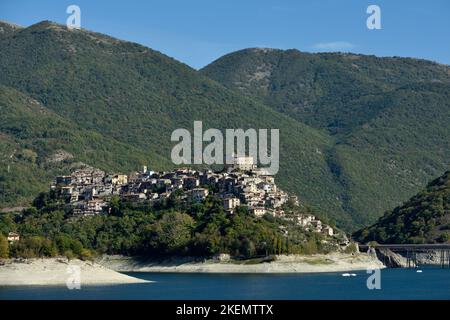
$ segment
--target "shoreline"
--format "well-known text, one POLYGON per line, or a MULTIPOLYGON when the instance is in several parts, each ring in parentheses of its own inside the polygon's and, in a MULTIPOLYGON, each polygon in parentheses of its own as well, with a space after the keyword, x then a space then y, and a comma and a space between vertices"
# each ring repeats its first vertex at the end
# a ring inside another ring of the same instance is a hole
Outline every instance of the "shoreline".
POLYGON ((74 259, 69 261, 65 258, 38 258, 22 260, 14 259, 6 260, 4 264, 0 266, 0 287, 5 286, 76 286, 78 282, 80 287, 94 285, 111 285, 145 283, 152 283, 150 281, 129 276, 107 268, 94 262, 90 262, 74 259))
POLYGON ((385 268, 381 261, 366 254, 362 253, 354 254, 332 253, 330 254, 303 255, 277 256, 275 261, 258 263, 250 263, 243 261, 219 261, 211 259, 202 261, 199 261, 192 258, 173 258, 165 260, 139 259, 131 257, 117 256, 104 256, 96 261, 106 267, 119 272, 150 272, 173 273, 271 273, 275 274, 280 273, 312 273, 341 272, 363 270, 370 268, 385 268))
POLYGON ((92 262, 83 261, 76 259, 69 261, 65 258, 40 258, 23 260, 15 259, 6 260, 0 267, 0 287, 13 286, 67 286, 75 269, 79 271, 80 286, 91 286, 148 283, 154 282, 123 274, 125 272, 200 273, 225 273, 238 274, 243 273, 266 274, 348 272, 373 268, 385 268, 381 261, 364 253, 352 254, 332 253, 330 254, 276 256, 274 261, 257 263, 253 260, 239 261, 232 260, 220 261, 212 259, 202 260, 186 257, 175 257, 165 260, 140 259, 136 257, 114 256, 105 255, 92 262))

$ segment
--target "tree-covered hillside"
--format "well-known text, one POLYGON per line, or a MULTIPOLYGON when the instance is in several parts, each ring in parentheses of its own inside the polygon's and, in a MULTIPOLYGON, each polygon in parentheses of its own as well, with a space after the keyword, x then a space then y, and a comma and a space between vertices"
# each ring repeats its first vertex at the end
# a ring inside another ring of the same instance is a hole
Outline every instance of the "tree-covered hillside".
POLYGON ((37 101, 13 89, 0 85, 0 112, 2 116, 0 120, 0 203, 18 205, 24 203, 35 197, 37 193, 48 188, 49 184, 56 174, 67 173, 83 163, 97 163, 106 169, 126 170, 130 171, 145 163, 145 159, 153 159, 164 160, 131 146, 101 135, 95 131, 85 129, 65 119, 51 111, 37 101))
MULTIPOLYGON (((224 211, 221 199, 216 196, 210 196, 202 203, 187 205, 174 192, 170 198, 156 205, 123 201, 116 197, 111 198, 111 213, 92 216, 74 217, 54 191, 39 194, 33 203, 33 206, 23 211, 21 215, 6 214, 0 215, 0 241, 10 232, 19 232, 21 240, 11 245, 7 256, 28 258, 64 255, 70 258, 75 256, 86 260, 97 254, 117 254, 137 256, 196 256, 205 257, 221 253, 227 253, 234 257, 247 258, 277 254, 304 254, 325 253, 341 249, 339 244, 346 243, 346 237, 340 233, 332 237, 303 228, 292 221, 284 220, 267 215, 259 218, 248 212, 246 207, 238 207, 235 214, 230 215, 224 211)), ((310 209, 290 206, 289 213, 310 213, 310 209)), ((353 246, 349 246, 346 250, 352 250, 353 246)))
POLYGON ((286 114, 299 121, 320 129, 324 129, 333 134, 349 132, 377 116, 389 104, 372 103, 372 95, 378 95, 412 83, 450 83, 450 67, 424 60, 397 57, 385 58, 348 53, 324 53, 314 54, 292 50, 286 50, 254 48, 239 51, 223 56, 201 70, 201 73, 233 89, 262 101, 274 109, 286 114))
POLYGON ((362 225, 374 220, 384 211, 396 206, 424 187, 429 179, 447 170, 450 164, 450 67, 428 61, 408 58, 383 58, 352 54, 330 53, 313 54, 300 52, 296 50, 246 49, 222 57, 200 71, 202 73, 220 82, 229 88, 261 101, 298 121, 328 132, 334 140, 334 145, 326 150, 327 163, 337 183, 341 185, 343 191, 339 196, 344 210, 349 214, 356 225, 362 225))
POLYGON ((364 222, 357 217, 363 212, 381 213, 394 207, 406 200, 423 188, 430 179, 449 169, 450 165, 450 102, 450 85, 441 83, 425 83, 405 86, 373 98, 381 104, 385 103, 386 107, 379 115, 348 135, 339 143, 333 149, 339 169, 340 178, 344 183, 350 181, 347 188, 349 206, 355 209, 354 220, 364 222))
POLYGON ((447 171, 445 174, 429 183, 426 188, 401 206, 397 207, 393 211, 387 212, 373 225, 356 232, 354 236, 360 242, 376 241, 380 243, 446 243, 450 242, 450 171, 447 171))
MULTIPOLYGON (((120 152, 125 159, 136 157, 156 169, 162 169, 170 159, 170 152, 173 145, 170 140, 172 131, 179 128, 192 129, 194 120, 202 120, 204 128, 256 128, 280 128, 280 170, 277 178, 283 188, 299 195, 302 200, 315 205, 335 218, 343 225, 349 226, 353 224, 342 208, 339 200, 340 188, 333 180, 323 152, 332 143, 331 139, 319 131, 297 122, 250 98, 245 97, 200 74, 195 70, 160 53, 142 46, 84 30, 69 31, 65 27, 49 22, 43 22, 18 30, 0 40, 0 83, 13 88, 28 96, 72 125, 139 150, 143 155, 137 157, 134 151, 120 152)), ((130 160, 127 167, 119 164, 108 166, 97 160, 98 155, 86 161, 91 165, 104 169, 121 170, 128 169, 136 163, 130 160)), ((33 151, 40 154, 40 146, 36 146, 33 151)), ((12 138, 17 138, 20 133, 11 133, 12 138)), ((78 152, 74 151, 75 160, 80 158, 78 152)), ((84 149, 79 141, 78 149, 84 149)), ((120 150, 112 150, 116 155, 120 150)))
POLYGON ((17 25, 0 21, 0 37, 4 37, 8 36, 17 31, 23 28, 17 25))
POLYGON ((2 110, 0 125, 0 184, 0 207, 12 206, 30 199, 32 194, 46 189, 53 175, 80 161, 109 171, 128 172, 144 163, 157 170, 170 167, 171 135, 174 129, 185 128, 191 131, 195 120, 202 120, 204 128, 280 129, 280 170, 276 179, 284 190, 296 193, 301 200, 314 206, 336 220, 339 226, 351 231, 375 221, 384 211, 397 205, 422 188, 430 178, 448 169, 450 156, 449 111, 450 74, 449 67, 417 59, 385 58, 348 54, 307 54, 292 50, 249 49, 225 56, 199 72, 163 54, 143 46, 85 30, 69 30, 55 23, 44 21, 24 29, 0 22, 0 99, 2 110), (74 157, 55 163, 47 160, 67 153, 74 157))

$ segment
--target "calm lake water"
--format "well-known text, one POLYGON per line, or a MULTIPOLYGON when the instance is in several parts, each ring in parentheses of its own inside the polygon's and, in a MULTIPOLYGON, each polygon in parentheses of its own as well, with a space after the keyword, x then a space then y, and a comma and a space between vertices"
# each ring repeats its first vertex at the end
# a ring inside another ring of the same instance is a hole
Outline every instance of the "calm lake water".
POLYGON ((154 281, 154 283, 105 286, 82 286, 80 290, 70 290, 65 287, 4 287, 0 287, 0 299, 153 299, 450 299, 450 269, 424 268, 422 273, 418 273, 413 269, 386 269, 381 271, 381 290, 369 290, 366 285, 368 274, 364 271, 357 271, 354 277, 345 277, 340 273, 304 274, 191 274, 169 273, 127 273, 133 276, 154 281))

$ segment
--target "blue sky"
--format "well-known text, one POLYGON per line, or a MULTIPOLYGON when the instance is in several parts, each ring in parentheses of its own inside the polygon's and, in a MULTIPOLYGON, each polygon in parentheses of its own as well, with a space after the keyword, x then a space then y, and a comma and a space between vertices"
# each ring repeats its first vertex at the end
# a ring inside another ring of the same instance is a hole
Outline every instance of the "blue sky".
POLYGON ((363 0, 277 0, 182 0, 146 1, 130 0, 126 1, 62 0, 0 0, 0 19, 26 26, 46 19, 65 24, 68 16, 65 8, 74 3, 81 8, 81 27, 127 40, 137 42, 162 52, 198 69, 227 53, 249 47, 270 47, 284 49, 294 48, 308 52, 331 51, 346 51, 383 56, 403 56, 423 58, 450 65, 450 0, 430 0, 426 1, 410 0, 369 1, 363 0), (371 3, 381 7, 381 30, 369 30, 366 26, 367 8, 371 3))

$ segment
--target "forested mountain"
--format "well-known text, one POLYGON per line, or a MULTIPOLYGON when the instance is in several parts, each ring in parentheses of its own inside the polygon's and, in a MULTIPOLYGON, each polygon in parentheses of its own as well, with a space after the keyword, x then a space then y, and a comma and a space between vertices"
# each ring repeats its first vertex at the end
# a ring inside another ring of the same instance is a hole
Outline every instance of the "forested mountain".
POLYGON ((258 99, 275 109, 313 127, 324 129, 333 134, 346 133, 374 118, 390 103, 381 103, 374 97, 404 86, 415 83, 450 83, 450 67, 425 60, 398 57, 386 58, 348 53, 324 53, 314 54, 302 52, 294 49, 288 50, 254 48, 239 51, 223 56, 201 70, 202 74, 206 75, 230 88, 258 99))
POLYGON ((23 28, 17 25, 0 21, 0 37, 4 37, 8 36, 17 31, 23 28))
POLYGON ((375 241, 382 243, 443 243, 450 242, 450 170, 446 173, 428 184, 426 188, 401 206, 397 207, 393 210, 385 213, 374 225, 363 229, 355 233, 355 238, 362 242, 375 241))
POLYGON ((201 73, 215 79, 229 88, 258 100, 298 121, 328 133, 334 140, 334 145, 326 151, 327 161, 337 183, 342 186, 343 192, 340 196, 344 208, 357 224, 364 224, 419 191, 431 178, 449 169, 450 148, 450 67, 429 61, 407 58, 383 58, 355 54, 331 53, 311 54, 293 50, 259 49, 246 49, 226 55, 202 69, 201 73))
MULTIPOLYGON (((342 209, 336 197, 340 187, 333 182, 327 165, 324 151, 332 142, 328 136, 316 130, 293 120, 252 99, 243 96, 200 74, 195 70, 160 53, 139 45, 111 38, 107 36, 83 30, 68 31, 65 27, 49 22, 43 22, 18 30, 0 40, 0 83, 23 93, 63 119, 73 127, 96 133, 100 138, 113 140, 117 143, 139 151, 122 152, 109 143, 104 146, 111 153, 120 155, 131 160, 121 163, 111 160, 115 164, 110 166, 97 159, 101 157, 110 158, 100 149, 96 157, 90 157, 88 164, 106 169, 125 170, 137 169, 134 157, 149 165, 153 170, 170 167, 170 152, 173 145, 170 140, 171 132, 178 128, 187 128, 192 132, 193 120, 201 120, 205 129, 210 128, 280 128, 280 158, 281 166, 277 178, 283 188, 298 193, 305 202, 316 203, 318 207, 328 212, 345 224, 350 225, 351 221, 342 209)), ((20 135, 20 131, 2 129, 2 133, 25 150, 25 142, 20 135)), ((88 160, 73 149, 74 160, 88 160)), ((83 149, 84 141, 75 142, 74 148, 83 149)), ((11 196, 5 195, 0 202, 4 205, 11 196)), ((37 145, 32 150, 39 155, 41 146, 37 145)), ((4 189, 3 194, 15 193, 10 189, 4 189)), ((34 175, 34 169, 30 167, 27 174, 34 175)), ((15 175, 15 168, 11 165, 10 174, 15 175)), ((2 171, 2 179, 8 181, 6 175, 2 171)), ((45 162, 45 158, 38 158, 38 163, 45 162)))
POLYGON ((48 109, 37 101, 13 89, 0 85, 0 151, 0 204, 18 205, 30 198, 35 197, 37 193, 48 188, 50 181, 59 173, 65 173, 83 165, 80 161, 88 164, 93 163, 110 170, 130 170, 141 165, 143 160, 151 156, 140 149, 101 135, 93 130, 85 129, 67 120, 48 109))
POLYGON ((2 115, 0 122, 0 207, 11 206, 31 199, 35 192, 45 190, 55 172, 64 172, 81 161, 105 170, 127 172, 144 163, 157 170, 171 167, 170 152, 173 145, 169 138, 174 129, 186 128, 192 132, 193 121, 202 120, 204 128, 256 128, 280 128, 280 170, 276 178, 283 189, 297 194, 301 200, 316 207, 326 215, 337 220, 338 226, 353 230, 374 221, 381 213, 405 200, 424 186, 429 178, 448 169, 450 132, 447 123, 450 118, 449 67, 422 60, 394 58, 380 58, 348 54, 308 54, 295 51, 251 49, 225 56, 199 72, 161 53, 143 46, 85 30, 67 30, 64 26, 45 21, 25 28, 0 23, 0 105, 2 115))

